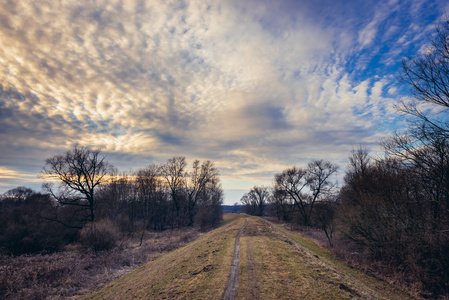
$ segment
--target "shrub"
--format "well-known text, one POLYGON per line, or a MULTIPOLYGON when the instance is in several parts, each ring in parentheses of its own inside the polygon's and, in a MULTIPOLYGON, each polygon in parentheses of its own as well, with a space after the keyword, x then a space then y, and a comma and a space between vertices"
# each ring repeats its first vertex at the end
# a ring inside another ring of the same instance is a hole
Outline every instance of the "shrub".
POLYGON ((109 250, 115 247, 117 241, 119 237, 119 231, 115 224, 109 220, 105 219, 86 225, 81 231, 80 236, 80 243, 85 246, 95 251, 109 250))
POLYGON ((78 233, 79 229, 68 228, 58 223, 47 220, 52 218, 54 210, 53 202, 49 195, 37 193, 29 189, 20 187, 15 189, 8 191, 6 197, 0 197, 0 252, 9 255, 16 255, 38 253, 49 253, 58 251, 64 246, 74 241, 78 233), (27 191, 26 198, 23 194, 23 190, 27 191))

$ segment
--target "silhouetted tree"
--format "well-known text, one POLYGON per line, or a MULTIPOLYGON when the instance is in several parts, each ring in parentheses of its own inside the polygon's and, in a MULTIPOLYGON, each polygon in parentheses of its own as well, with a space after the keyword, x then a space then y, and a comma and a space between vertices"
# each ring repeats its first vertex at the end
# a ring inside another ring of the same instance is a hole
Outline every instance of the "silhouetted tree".
POLYGON ((296 207, 303 219, 303 224, 307 226, 311 226, 311 218, 314 206, 316 202, 323 199, 331 192, 335 185, 331 180, 331 176, 337 172, 338 167, 328 162, 321 160, 317 160, 308 164, 307 169, 303 169, 295 167, 291 167, 286 169, 281 173, 276 174, 274 186, 275 194, 288 195, 293 201, 296 207))
POLYGON ((449 124, 446 117, 449 106, 449 22, 447 18, 437 28, 436 36, 432 39, 431 44, 424 53, 419 56, 412 59, 403 60, 403 70, 401 78, 404 83, 408 84, 414 96, 412 99, 404 99, 398 107, 402 111, 417 118, 421 122, 421 126, 424 126, 433 131, 447 136, 449 132, 449 124))
POLYGON ((186 182, 187 186, 188 204, 188 225, 190 226, 194 223, 195 210, 199 197, 208 187, 208 185, 214 185, 218 180, 219 171, 215 168, 213 163, 209 160, 205 161, 200 165, 200 160, 196 160, 193 162, 192 171, 188 175, 189 178, 186 182))
POLYGON ((46 160, 43 170, 44 178, 53 179, 59 181, 59 192, 55 191, 52 184, 47 184, 43 186, 53 195, 60 205, 77 207, 76 214, 80 213, 82 214, 87 212, 87 220, 93 222, 95 218, 95 208, 96 204, 95 197, 95 191, 98 186, 108 180, 108 175, 112 172, 113 168, 105 159, 105 157, 100 155, 100 151, 77 145, 72 149, 60 155, 56 155, 46 160))
POLYGON ((222 218, 223 212, 222 208, 223 200, 223 191, 220 185, 218 180, 214 180, 207 185, 207 187, 200 192, 198 198, 198 212, 196 215, 196 219, 198 220, 198 224, 202 230, 206 229, 208 227, 212 227, 218 225, 222 218))
POLYGON ((270 199, 271 206, 273 210, 273 213, 277 216, 278 220, 282 220, 287 222, 291 221, 292 215, 294 211, 294 202, 285 189, 274 189, 273 195, 270 199))
POLYGON ((260 186, 254 186, 248 193, 244 194, 242 198, 241 197, 241 202, 244 206, 245 212, 252 215, 263 216, 265 211, 265 207, 269 201, 271 195, 268 187, 260 186))
MULTIPOLYGON (((408 144, 408 140, 397 136, 384 144, 388 157, 375 161, 367 160, 363 173, 359 165, 350 164, 340 194, 342 204, 338 212, 342 231, 347 238, 356 244, 369 254, 369 258, 382 262, 391 267, 403 269, 408 276, 419 280, 426 288, 438 293, 448 289, 447 281, 449 277, 449 261, 444 253, 449 249, 449 220, 447 194, 447 183, 449 173, 448 162, 449 147, 442 145, 436 148, 429 147, 415 148, 408 144), (405 144, 411 147, 406 149, 405 144)), ((360 156, 360 152, 353 152, 353 156, 360 156)))
POLYGON ((186 168, 187 166, 187 162, 185 157, 173 157, 167 161, 167 163, 163 164, 160 169, 161 175, 165 181, 169 189, 171 198, 174 208, 174 219, 177 226, 184 226, 185 221, 186 199, 185 189, 187 174, 186 168))
POLYGON ((313 219, 313 223, 314 227, 320 228, 325 234, 328 241, 330 247, 334 247, 334 233, 335 235, 337 225, 335 216, 338 208, 339 204, 336 197, 331 196, 326 199, 317 203, 314 210, 313 219))

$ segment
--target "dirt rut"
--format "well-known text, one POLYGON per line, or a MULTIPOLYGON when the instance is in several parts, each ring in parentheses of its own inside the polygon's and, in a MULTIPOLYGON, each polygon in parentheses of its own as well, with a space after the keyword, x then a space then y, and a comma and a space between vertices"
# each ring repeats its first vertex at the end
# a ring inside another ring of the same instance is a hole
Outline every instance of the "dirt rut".
POLYGON ((240 229, 236 237, 234 254, 233 259, 231 266, 231 270, 230 277, 227 288, 226 289, 225 294, 223 299, 226 300, 233 300, 236 298, 238 286, 239 278, 240 253, 240 236, 247 225, 247 221, 245 217, 245 222, 244 226, 240 229))

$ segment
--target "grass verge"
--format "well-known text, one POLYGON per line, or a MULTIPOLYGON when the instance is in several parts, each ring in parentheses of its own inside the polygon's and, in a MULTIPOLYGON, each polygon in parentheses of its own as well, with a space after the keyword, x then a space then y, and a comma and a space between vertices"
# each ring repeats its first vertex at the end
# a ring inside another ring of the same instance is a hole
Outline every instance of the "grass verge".
POLYGON ((407 299, 408 297, 386 283, 367 275, 360 271, 352 269, 342 262, 333 257, 329 252, 307 239, 282 227, 268 222, 260 218, 251 217, 241 239, 241 279, 238 299, 365 299, 369 298, 382 299, 407 299))
POLYGON ((410 298, 388 284, 350 267, 313 242, 294 232, 260 218, 243 215, 228 215, 221 227, 205 234, 196 240, 172 252, 166 254, 118 279, 84 298, 87 299, 222 299, 228 282, 235 243, 235 237, 247 219, 247 225, 240 239, 240 277, 237 299, 405 299, 410 298))
POLYGON ((185 299, 222 299, 229 278, 231 263, 234 251, 235 237, 238 231, 244 225, 244 219, 239 215, 227 216, 226 223, 217 229, 207 233, 191 243, 142 266, 128 274, 121 277, 102 288, 85 297, 85 299, 162 299, 166 298, 185 299))

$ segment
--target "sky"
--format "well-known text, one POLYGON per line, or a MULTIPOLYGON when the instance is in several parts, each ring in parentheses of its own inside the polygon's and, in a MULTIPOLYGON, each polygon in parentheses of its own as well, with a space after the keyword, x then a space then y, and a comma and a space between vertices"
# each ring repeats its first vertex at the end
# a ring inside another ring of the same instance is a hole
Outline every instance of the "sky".
POLYGON ((314 159, 323 159, 339 165, 342 175, 351 150, 361 145, 374 152, 379 151, 379 142, 394 131, 405 126, 405 122, 393 106, 399 99, 409 96, 409 88, 398 82, 402 59, 425 52, 436 26, 447 14, 449 6, 445 1, 411 0, 407 1, 279 0, 274 1, 228 0, 170 1, 110 0, 44 1, 0 0, 0 194, 20 185, 39 190, 42 180, 39 176, 46 159, 70 149, 76 144, 100 149, 110 163, 125 173, 156 163, 161 163, 174 156, 185 156, 189 161, 211 159, 220 170, 226 204, 233 204, 254 185, 271 185, 275 174, 290 166, 304 166, 314 159))

